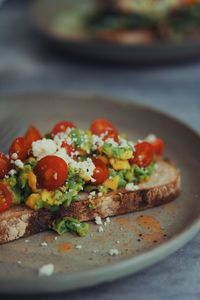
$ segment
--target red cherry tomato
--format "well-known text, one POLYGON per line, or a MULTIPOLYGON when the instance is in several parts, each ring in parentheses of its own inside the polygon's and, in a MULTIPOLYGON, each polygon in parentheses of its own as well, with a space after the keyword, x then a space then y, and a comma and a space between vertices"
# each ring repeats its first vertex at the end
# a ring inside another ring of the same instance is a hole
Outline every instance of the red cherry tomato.
POLYGON ((0 153, 0 179, 4 178, 4 176, 8 174, 8 173, 11 168, 10 163, 7 157, 2 153, 0 153))
POLYGON ((131 164, 135 164, 140 167, 146 167, 152 162, 153 156, 153 148, 151 144, 147 142, 141 142, 143 143, 139 143, 134 146, 135 150, 134 154, 134 158, 133 158, 129 160, 131 164))
POLYGON ((100 135, 106 131, 114 131, 118 132, 117 131, 112 124, 108 120, 104 119, 96 119, 96 120, 92 122, 90 126, 90 130, 93 134, 98 135, 100 135))
POLYGON ((95 166, 94 172, 92 177, 95 179, 95 182, 91 182, 91 184, 96 185, 102 184, 108 177, 109 176, 109 172, 107 167, 106 165, 101 159, 93 157, 92 160, 95 166))
POLYGON ((12 158, 12 154, 15 153, 19 156, 17 158, 23 161, 24 160, 27 158, 28 154, 28 148, 25 140, 24 137, 17 137, 12 143, 9 149, 9 154, 11 159, 12 158))
POLYGON ((30 149, 31 147, 33 142, 38 140, 42 139, 42 136, 37 128, 33 126, 30 126, 26 132, 24 137, 28 148, 30 149))
POLYGON ((153 147, 154 153, 159 156, 161 156, 163 154, 164 150, 164 141, 162 139, 158 138, 155 139, 155 140, 151 142, 151 144, 153 147))
POLYGON ((65 149, 67 154, 70 156, 73 150, 73 147, 65 142, 63 141, 61 145, 61 147, 65 149))
POLYGON ((68 128, 76 128, 76 127, 72 122, 68 121, 62 121, 58 123, 53 127, 53 128, 51 132, 51 136, 54 137, 57 133, 61 132, 65 132, 67 129, 68 128))
POLYGON ((0 212, 2 212, 8 209, 11 205, 13 201, 13 197, 11 193, 6 185, 7 184, 0 183, 0 212))
POLYGON ((56 156, 51 155, 47 155, 49 156, 46 156, 40 160, 39 160, 34 169, 34 173, 36 174, 38 186, 41 188, 44 188, 48 190, 54 190, 58 188, 63 185, 68 176, 68 167, 65 161, 61 158, 56 156))
POLYGON ((113 129, 114 130, 108 130, 106 134, 103 139, 105 141, 110 138, 112 138, 115 142, 119 143, 119 139, 118 132, 117 131, 113 129))

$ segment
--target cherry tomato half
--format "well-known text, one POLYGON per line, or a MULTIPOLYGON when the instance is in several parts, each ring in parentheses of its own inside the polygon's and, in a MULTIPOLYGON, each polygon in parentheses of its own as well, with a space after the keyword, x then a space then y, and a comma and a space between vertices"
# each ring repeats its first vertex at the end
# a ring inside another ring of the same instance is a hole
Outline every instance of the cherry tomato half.
POLYGON ((53 128, 51 132, 51 136, 54 137, 57 133, 61 132, 65 132, 67 129, 68 128, 76 128, 76 127, 72 122, 68 121, 62 121, 58 123, 53 127, 53 128))
POLYGON ((73 147, 65 142, 63 141, 61 145, 61 147, 65 149, 67 154, 70 156, 73 150, 73 147))
POLYGON ((164 141, 162 139, 158 138, 155 139, 155 140, 151 142, 152 147, 153 145, 153 150, 156 155, 161 156, 163 154, 164 150, 164 141))
POLYGON ((131 164, 135 164, 140 167, 146 167, 152 162, 153 156, 153 148, 151 144, 147 142, 141 142, 143 143, 139 143, 134 146, 135 149, 134 156, 133 158, 129 160, 131 164))
POLYGON ((37 128, 33 126, 30 126, 26 132, 24 136, 27 146, 30 150, 31 147, 33 142, 41 139, 42 137, 42 136, 37 128))
POLYGON ((11 168, 9 160, 3 153, 0 153, 0 179, 4 178, 4 176, 8 174, 8 173, 11 168))
POLYGON ((56 156, 51 155, 47 155, 49 156, 46 156, 40 160, 39 160, 34 169, 34 173, 36 174, 38 186, 41 188, 44 188, 48 190, 54 190, 58 188, 63 185, 68 176, 68 167, 65 161, 61 158, 56 156))
POLYGON ((96 185, 102 184, 108 177, 109 176, 109 172, 107 167, 106 165, 101 159, 93 157, 92 160, 95 166, 94 172, 92 177, 95 179, 95 182, 91 182, 91 184, 96 185))
POLYGON ((117 131, 114 127, 112 123, 105 119, 97 119, 91 123, 90 127, 90 131, 94 134, 99 136, 100 135, 106 131, 114 131, 118 132, 117 131))
POLYGON ((110 138, 112 138, 115 142, 119 143, 119 139, 118 132, 114 129, 112 130, 108 130, 106 134, 103 139, 105 141, 110 138))
POLYGON ((23 161, 24 160, 27 158, 28 154, 28 148, 24 137, 17 137, 12 143, 9 149, 9 154, 11 159, 12 158, 12 154, 15 153, 16 153, 18 157, 17 158, 23 161))
POLYGON ((6 185, 7 184, 0 183, 0 212, 2 212, 8 209, 11 205, 13 201, 13 197, 11 193, 6 185))

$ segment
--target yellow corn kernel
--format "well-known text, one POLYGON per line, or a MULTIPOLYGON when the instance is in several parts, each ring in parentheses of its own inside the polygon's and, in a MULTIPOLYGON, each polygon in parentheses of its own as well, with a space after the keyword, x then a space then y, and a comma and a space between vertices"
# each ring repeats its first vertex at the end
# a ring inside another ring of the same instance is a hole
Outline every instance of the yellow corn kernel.
POLYGON ((118 187, 120 177, 119 179, 119 176, 116 176, 111 179, 107 179, 103 184, 104 186, 112 190, 116 191, 118 187))
POLYGON ((128 161, 126 160, 120 160, 112 158, 110 159, 110 163, 115 170, 121 170, 130 169, 130 165, 128 161))
POLYGON ((50 205, 54 205, 54 200, 52 196, 52 192, 46 191, 48 190, 42 190, 41 195, 41 197, 42 201, 48 203, 50 205))
POLYGON ((104 155, 100 155, 95 158, 101 159, 106 165, 108 165, 109 161, 107 157, 104 155))
POLYGON ((37 187, 37 180, 36 176, 33 172, 29 172, 31 173, 28 173, 28 182, 29 188, 30 186, 32 190, 35 191, 36 191, 37 187))
POLYGON ((40 195, 35 193, 32 194, 28 197, 26 201, 26 205, 32 209, 37 210, 37 206, 36 204, 38 200, 40 197, 40 195))

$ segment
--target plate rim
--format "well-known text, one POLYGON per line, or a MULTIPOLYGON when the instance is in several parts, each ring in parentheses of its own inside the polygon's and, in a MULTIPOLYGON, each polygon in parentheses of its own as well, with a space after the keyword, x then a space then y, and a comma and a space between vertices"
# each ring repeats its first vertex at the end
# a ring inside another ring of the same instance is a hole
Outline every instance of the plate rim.
MULTIPOLYGON (((10 291, 10 279, 0 280, 0 294, 41 294, 63 292, 80 288, 91 287, 95 285, 116 280, 135 273, 152 265, 160 261, 170 255, 190 241, 200 230, 200 216, 193 219, 193 221, 184 229, 179 232, 174 236, 166 240, 166 241, 152 249, 144 251, 143 253, 131 258, 126 259, 112 264, 106 267, 100 267, 93 270, 87 270, 89 271, 74 274, 69 277, 64 274, 54 274, 53 276, 46 278, 37 277, 33 279, 29 280, 16 280, 12 283, 12 288, 10 291), (32 290, 33 284, 37 287, 36 290, 32 290)), ((55 92, 51 93, 45 92, 16 93, 0 95, 0 98, 10 98, 23 97, 24 99, 28 97, 40 97, 45 96, 46 98, 50 96, 66 98, 70 97, 88 99, 99 98, 110 103, 126 106, 134 107, 136 106, 150 111, 173 120, 186 129, 199 140, 200 136, 198 132, 187 124, 174 116, 159 109, 140 102, 128 100, 119 101, 121 97, 102 95, 99 93, 90 93, 55 92)))

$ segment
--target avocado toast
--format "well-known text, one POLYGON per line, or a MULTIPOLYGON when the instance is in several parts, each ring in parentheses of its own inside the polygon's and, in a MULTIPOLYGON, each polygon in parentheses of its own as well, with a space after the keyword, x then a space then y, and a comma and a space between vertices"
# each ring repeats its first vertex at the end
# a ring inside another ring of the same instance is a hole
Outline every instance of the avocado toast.
POLYGON ((50 132, 44 136, 33 126, 28 129, 24 137, 17 137, 10 146, 8 155, 0 154, 0 243, 4 243, 51 228, 60 234, 68 231, 83 236, 87 234, 89 225, 85 221, 93 220, 97 217, 107 217, 140 210, 163 204, 172 200, 178 196, 180 188, 180 174, 176 167, 168 161, 163 160, 164 141, 150 134, 146 139, 133 142, 120 135, 112 123, 104 119, 96 119, 87 131, 77 128, 72 122, 64 121, 57 123, 50 132))

